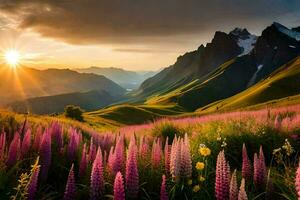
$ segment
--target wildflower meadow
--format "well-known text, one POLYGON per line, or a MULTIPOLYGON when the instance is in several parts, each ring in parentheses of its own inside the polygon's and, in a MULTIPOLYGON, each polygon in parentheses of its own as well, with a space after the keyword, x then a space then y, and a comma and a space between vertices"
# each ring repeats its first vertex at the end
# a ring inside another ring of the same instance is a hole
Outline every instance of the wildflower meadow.
POLYGON ((141 125, 122 127, 113 132, 98 131, 93 128, 70 122, 66 123, 54 118, 44 123, 28 119, 15 119, 10 116, 1 116, 0 153, 0 199, 63 199, 67 200, 76 199, 113 199, 117 200, 134 199, 158 199, 162 200, 181 199, 206 199, 229 200, 266 199, 300 199, 300 168, 299 161, 300 139, 300 105, 282 108, 236 112, 196 117, 164 119, 141 125))

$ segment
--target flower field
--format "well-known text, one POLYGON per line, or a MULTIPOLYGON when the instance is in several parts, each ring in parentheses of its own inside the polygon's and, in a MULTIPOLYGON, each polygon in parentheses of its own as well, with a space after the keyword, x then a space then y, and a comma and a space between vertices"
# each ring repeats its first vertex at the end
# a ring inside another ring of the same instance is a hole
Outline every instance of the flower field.
POLYGON ((0 137, 0 199, 102 199, 113 199, 117 200, 130 199, 202 199, 233 200, 262 199, 300 199, 300 169, 299 162, 300 140, 300 106, 287 107, 252 111, 245 111, 186 118, 162 119, 152 123, 123 127, 114 132, 101 132, 89 127, 70 122, 66 123, 53 119, 42 122, 1 116, 0 123, 1 132, 0 137))

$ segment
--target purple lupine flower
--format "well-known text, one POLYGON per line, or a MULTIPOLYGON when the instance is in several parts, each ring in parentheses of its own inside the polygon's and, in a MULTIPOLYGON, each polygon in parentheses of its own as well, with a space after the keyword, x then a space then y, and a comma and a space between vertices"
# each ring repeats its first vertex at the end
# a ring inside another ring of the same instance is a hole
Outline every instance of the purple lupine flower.
POLYGON ((12 141, 10 144, 8 153, 8 157, 6 163, 7 166, 9 167, 15 164, 17 160, 20 150, 20 137, 18 132, 16 132, 12 141))
POLYGON ((58 150, 62 150, 60 149, 63 148, 63 132, 62 127, 59 123, 59 122, 55 121, 57 122, 53 122, 50 127, 50 131, 52 136, 56 143, 58 150))
POLYGON ((295 185, 296 191, 298 196, 298 200, 300 199, 300 161, 299 164, 298 168, 296 172, 295 185))
POLYGON ((69 173, 67 182, 64 195, 64 200, 74 200, 75 198, 76 188, 75 184, 74 169, 73 171, 74 164, 72 164, 71 168, 69 173))
POLYGON ((250 180, 252 175, 252 171, 251 162, 248 156, 247 151, 245 144, 243 144, 242 157, 242 177, 246 179, 246 180, 250 180))
POLYGON ((6 134, 3 130, 0 136, 0 161, 3 161, 4 157, 5 158, 6 142, 6 134))
POLYGON ((30 148, 31 142, 31 131, 29 128, 26 132, 22 142, 21 149, 21 157, 24 158, 24 157, 28 152, 30 148))
POLYGON ((238 189, 237 182, 236 171, 235 169, 231 177, 230 186, 230 198, 228 199, 233 200, 237 200, 238 198, 238 189))
POLYGON ((27 191, 27 200, 34 200, 35 198, 38 185, 38 178, 40 170, 40 168, 38 167, 36 168, 35 168, 30 178, 30 180, 28 184, 27 191))
POLYGON ((44 181, 47 179, 48 172, 51 162, 51 154, 52 156, 51 147, 51 136, 48 130, 46 129, 43 135, 42 141, 41 141, 39 153, 40 153, 41 163, 41 180, 44 181))
POLYGON ((238 196, 238 200, 248 200, 247 194, 245 190, 245 179, 243 178, 241 182, 241 186, 240 187, 238 196))
POLYGON ((180 173, 181 177, 189 178, 192 174, 192 162, 190 153, 188 140, 186 136, 185 139, 181 141, 181 169, 180 173))
POLYGON ((68 157, 70 161, 74 161, 76 153, 77 147, 76 137, 76 133, 74 129, 70 129, 69 132, 70 137, 69 138, 68 148, 67 151, 68 157))
POLYGON ((96 156, 96 157, 93 163, 91 175, 90 198, 92 200, 96 200, 102 197, 103 196, 104 184, 103 173, 102 154, 101 149, 99 146, 98 148, 96 156))
POLYGON ((218 155, 217 159, 216 170, 216 174, 215 191, 216 199, 219 200, 228 200, 229 198, 229 169, 230 169, 229 165, 226 160, 224 150, 222 150, 218 155))
POLYGON ((254 156, 254 182, 255 186, 259 189, 262 189, 264 186, 266 182, 266 178, 267 174, 266 169, 265 160, 262 148, 262 146, 261 145, 259 155, 258 157, 256 153, 254 156))
POLYGON ((33 144, 32 147, 35 151, 39 151, 42 138, 42 128, 43 127, 39 126, 36 131, 33 144))
POLYGON ((152 159, 152 165, 153 167, 157 167, 160 166, 161 161, 162 151, 159 138, 156 138, 158 139, 153 141, 152 152, 151 161, 152 159))
POLYGON ((168 142, 169 141, 167 136, 165 143, 164 153, 165 163, 165 170, 166 174, 169 174, 170 170, 170 148, 168 142))
POLYGON ((87 160, 86 151, 86 144, 84 144, 83 147, 81 159, 80 163, 79 172, 79 177, 81 177, 85 174, 88 162, 87 160))
POLYGON ((169 199, 168 196, 166 188, 166 178, 164 174, 162 177, 162 181, 160 193, 160 200, 168 200, 169 199))
POLYGON ((137 147, 134 139, 131 139, 131 143, 130 141, 128 152, 126 164, 126 185, 128 196, 131 198, 136 198, 138 194, 139 184, 139 177, 137 163, 137 147))
POLYGON ((118 140, 115 147, 114 154, 113 164, 112 168, 113 170, 113 174, 111 175, 115 175, 118 171, 122 171, 124 167, 124 160, 125 162, 124 153, 124 140, 123 136, 119 136, 118 140))
POLYGON ((121 172, 117 172, 114 183, 114 200, 125 200, 125 193, 123 179, 121 172))

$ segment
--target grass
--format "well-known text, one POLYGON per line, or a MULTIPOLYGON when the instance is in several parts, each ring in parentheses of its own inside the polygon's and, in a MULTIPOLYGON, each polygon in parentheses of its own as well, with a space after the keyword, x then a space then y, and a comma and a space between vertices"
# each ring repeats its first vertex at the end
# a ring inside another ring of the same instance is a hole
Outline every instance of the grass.
MULTIPOLYGON (((152 166, 151 148, 153 140, 160 138, 162 142, 158 142, 162 151, 165 137, 169 137, 172 141, 172 137, 187 134, 189 138, 190 150, 192 161, 192 185, 188 184, 187 178, 175 183, 167 173, 167 189, 170 199, 181 199, 185 196, 189 199, 214 199, 214 189, 216 158, 219 152, 224 149, 232 170, 238 169, 238 185, 241 179, 241 162, 242 146, 244 142, 248 149, 248 155, 252 161, 253 155, 259 151, 260 145, 262 145, 264 152, 268 169, 271 169, 271 176, 276 194, 275 199, 295 199, 294 174, 298 161, 300 139, 294 139, 295 134, 300 135, 300 126, 298 122, 300 118, 300 105, 282 108, 274 108, 269 110, 247 111, 211 115, 191 118, 169 119, 163 119, 144 125, 127 126, 120 128, 115 128, 115 132, 120 132, 125 135, 126 153, 130 138, 135 135, 139 145, 142 138, 146 138, 149 151, 146 157, 138 157, 138 165, 140 185, 139 190, 139 199, 159 199, 161 177, 165 172, 163 159, 158 168, 152 166), (273 149, 281 148, 288 139, 293 148, 294 152, 288 156, 283 152, 283 162, 278 163, 274 161, 273 149), (211 155, 204 157, 198 152, 199 146, 203 144, 211 150, 211 155), (205 162, 205 169, 201 172, 195 168, 196 162, 205 162), (200 191, 192 192, 195 185, 200 185, 200 191), (205 177, 205 181, 199 181, 200 175, 205 177), (280 121, 280 127, 275 122, 277 117, 280 121)), ((36 126, 41 124, 46 128, 53 120, 58 121, 62 124, 64 132, 64 144, 63 153, 56 148, 54 139, 52 151, 52 162, 47 183, 41 183, 37 194, 39 198, 51 197, 55 199, 61 199, 63 195, 69 168, 72 162, 68 160, 67 154, 70 142, 69 127, 73 126, 82 131, 82 141, 76 154, 75 169, 78 199, 88 198, 90 178, 91 164, 90 164, 84 177, 77 176, 83 143, 89 145, 90 137, 98 138, 99 143, 104 151, 108 152, 110 147, 115 145, 114 138, 116 134, 110 133, 111 129, 104 126, 95 133, 93 129, 85 123, 78 122, 61 117, 44 117, 28 115, 29 126, 33 128, 33 137, 35 137, 36 126), (50 176, 56 174, 58 176, 50 176)), ((26 159, 22 160, 9 170, 0 168, 0 198, 5 199, 15 193, 12 188, 18 185, 17 180, 22 173, 27 172, 39 153, 32 151, 26 159)), ((24 120, 24 115, 19 115, 2 110, 0 118, 0 127, 4 127, 11 134, 21 126, 24 120)), ((108 197, 112 195, 113 178, 109 173, 105 172, 104 176, 106 184, 105 193, 108 197)), ((254 199, 261 194, 251 182, 247 182, 247 192, 249 199, 254 199)))
POLYGON ((199 109, 197 111, 202 112, 225 111, 232 110, 243 108, 250 106, 258 105, 258 107, 262 106, 266 106, 272 104, 272 103, 285 105, 291 103, 295 102, 295 103, 299 102, 298 97, 294 95, 299 95, 300 89, 300 58, 296 58, 296 59, 278 69, 269 77, 246 90, 236 95, 220 101, 215 102, 199 109), (290 98, 287 96, 294 96, 290 98), (275 100, 279 98, 281 100, 275 100))
POLYGON ((119 105, 113 106, 93 112, 89 112, 84 114, 85 119, 92 124, 96 124, 99 122, 104 121, 106 124, 107 122, 117 126, 137 124, 153 121, 156 119, 168 116, 173 116, 183 114, 184 110, 178 106, 172 105, 137 105, 123 104, 119 105))

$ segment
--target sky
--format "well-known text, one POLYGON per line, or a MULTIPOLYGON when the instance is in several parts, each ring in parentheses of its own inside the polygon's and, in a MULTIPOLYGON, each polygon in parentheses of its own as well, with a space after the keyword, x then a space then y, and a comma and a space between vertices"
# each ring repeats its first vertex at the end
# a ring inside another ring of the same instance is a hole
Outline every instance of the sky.
POLYGON ((21 65, 38 68, 83 68, 91 66, 108 67, 118 67, 130 70, 142 71, 147 70, 157 70, 170 65, 174 63, 179 55, 198 48, 201 44, 209 43, 216 30, 228 32, 236 27, 247 28, 250 32, 260 35, 263 29, 275 21, 279 22, 288 27, 300 26, 300 0, 294 0, 108 0, 0 0, 0 53, 4 53, 10 49, 17 49, 22 55, 21 65))

